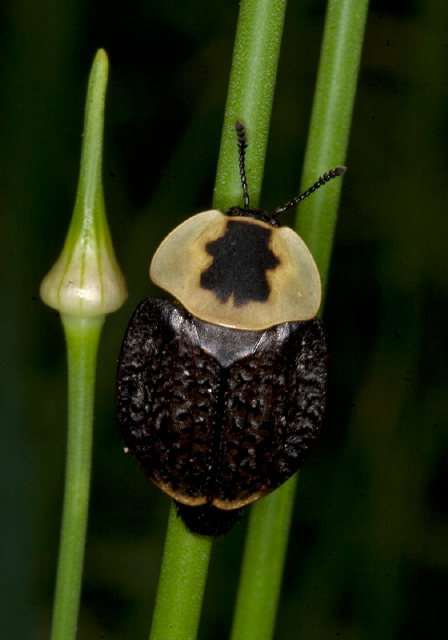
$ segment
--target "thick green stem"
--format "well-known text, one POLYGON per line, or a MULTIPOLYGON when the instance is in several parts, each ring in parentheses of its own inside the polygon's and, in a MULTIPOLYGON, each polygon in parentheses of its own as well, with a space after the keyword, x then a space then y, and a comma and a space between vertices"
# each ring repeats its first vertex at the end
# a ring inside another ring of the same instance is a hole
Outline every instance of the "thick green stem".
POLYGON ((173 503, 171 507, 168 528, 152 626, 150 640, 192 640, 196 637, 199 621, 212 543, 212 538, 192 534, 177 515, 173 503))
MULTIPOLYGON (((241 201, 241 185, 238 169, 236 139, 234 124, 237 119, 243 120, 249 129, 251 143, 247 153, 251 179, 251 204, 256 205, 259 200, 270 119, 286 4, 286 0, 242 0, 240 9, 223 130, 213 204, 217 208, 224 210, 241 201)), ((211 541, 191 534, 174 514, 172 509, 167 532, 163 562, 150 640, 192 640, 196 637, 208 560, 211 549, 211 541)))
POLYGON ((68 361, 68 435, 64 502, 52 630, 51 640, 73 640, 76 636, 88 512, 91 463, 93 411, 97 349, 105 316, 93 318, 79 318, 63 315, 62 320, 66 338, 68 361))
MULTIPOLYGON (((318 176, 334 166, 344 164, 355 95, 368 4, 368 0, 329 0, 318 77, 302 181, 302 192, 314 183, 318 176)), ((232 635, 232 640, 268 640, 273 637, 276 605, 278 601, 286 551, 287 533, 294 503, 296 480, 293 479, 252 507, 232 635)), ((310 249, 320 270, 324 292, 327 279, 342 180, 337 179, 319 190, 300 205, 298 230, 310 249)))
POLYGON ((260 196, 271 114, 286 6, 286 0, 243 0, 241 3, 224 120, 213 205, 223 211, 242 202, 241 182, 238 168, 235 130, 234 126, 237 119, 243 121, 247 128, 250 143, 246 153, 246 163, 250 180, 250 188, 251 206, 258 206, 260 196))
POLYGON ((286 552, 292 511, 291 507, 297 483, 297 474, 282 485, 282 491, 278 490, 251 509, 248 531, 238 593, 238 598, 232 628, 231 640, 267 640, 272 637, 280 594, 284 559, 286 552))
MULTIPOLYGON (((344 165, 348 145, 351 121, 356 93, 363 41, 368 8, 368 0, 329 0, 310 126, 301 183, 303 189, 308 188, 322 172, 339 165, 344 165)), ((328 276, 340 194, 343 180, 337 179, 318 191, 300 205, 298 220, 296 229, 308 246, 320 271, 324 298, 328 276)))

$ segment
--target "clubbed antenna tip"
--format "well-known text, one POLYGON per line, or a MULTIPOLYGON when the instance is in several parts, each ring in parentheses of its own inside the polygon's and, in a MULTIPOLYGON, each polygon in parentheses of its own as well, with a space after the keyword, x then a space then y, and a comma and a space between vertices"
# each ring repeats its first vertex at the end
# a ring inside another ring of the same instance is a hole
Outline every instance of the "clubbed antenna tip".
POLYGON ((245 126, 239 119, 235 123, 235 128, 237 133, 238 139, 238 146, 242 145, 246 148, 248 143, 247 142, 247 134, 245 126))
POLYGON ((276 209, 272 215, 272 218, 275 219, 278 215, 282 213, 288 209, 296 205, 316 191, 319 188, 324 185, 328 182, 333 178, 341 176, 346 172, 347 168, 340 166, 330 170, 328 173, 324 173, 309 189, 302 194, 296 197, 287 203, 283 206, 276 209))

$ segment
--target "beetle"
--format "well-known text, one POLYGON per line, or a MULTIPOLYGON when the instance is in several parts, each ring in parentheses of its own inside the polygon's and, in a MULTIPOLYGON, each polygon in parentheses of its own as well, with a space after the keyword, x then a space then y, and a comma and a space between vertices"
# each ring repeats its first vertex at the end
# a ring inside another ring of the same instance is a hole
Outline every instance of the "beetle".
POLYGON ((344 166, 325 173, 312 187, 272 213, 250 207, 245 169, 246 129, 239 120, 236 125, 240 177, 243 189, 244 207, 235 206, 223 213, 214 209, 193 216, 174 229, 159 246, 150 265, 150 279, 175 298, 175 303, 150 297, 139 304, 130 320, 122 345, 117 375, 116 411, 125 444, 148 479, 175 500, 178 512, 191 531, 204 535, 219 535, 228 531, 240 517, 244 507, 275 490, 298 470, 305 460, 319 432, 325 405, 327 370, 327 343, 321 322, 315 317, 322 299, 319 272, 306 244, 292 229, 280 226, 277 217, 333 178, 345 173, 344 166))

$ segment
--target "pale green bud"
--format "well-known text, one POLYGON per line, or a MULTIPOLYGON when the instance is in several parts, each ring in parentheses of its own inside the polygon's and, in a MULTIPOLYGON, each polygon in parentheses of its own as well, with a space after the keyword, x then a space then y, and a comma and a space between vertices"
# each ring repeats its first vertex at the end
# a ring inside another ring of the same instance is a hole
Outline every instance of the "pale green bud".
POLYGON ((97 54, 90 74, 85 117, 85 128, 82 148, 80 177, 73 216, 63 250, 59 258, 41 284, 40 294, 44 302, 64 314, 81 317, 89 317, 101 315, 117 310, 123 303, 127 296, 125 281, 116 260, 106 218, 101 178, 105 91, 107 83, 108 61, 105 51, 101 50, 97 54))

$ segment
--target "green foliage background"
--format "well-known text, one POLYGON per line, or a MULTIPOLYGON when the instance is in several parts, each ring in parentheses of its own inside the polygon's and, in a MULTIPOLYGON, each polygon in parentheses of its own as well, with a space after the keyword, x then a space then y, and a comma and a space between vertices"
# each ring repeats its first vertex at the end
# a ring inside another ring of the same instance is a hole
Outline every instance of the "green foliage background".
MULTIPOLYGON (((1 563, 0 638, 40 640, 48 637, 59 533, 66 433, 66 364, 61 326, 54 313, 38 300, 38 285, 61 250, 75 198, 87 77, 94 54, 100 46, 108 51, 111 67, 106 113, 104 176, 107 211, 117 253, 129 286, 129 302, 107 321, 100 350, 94 450, 93 484, 79 637, 86 640, 146 639, 159 570, 169 500, 145 481, 124 453, 114 416, 114 376, 121 338, 132 310, 141 298, 156 294, 146 275, 150 258, 162 238, 185 217, 210 207, 238 4, 224 0, 119 3, 3 0, 0 34, 0 176, 1 378, 0 437, 1 563)), ((447 400, 448 223, 446 193, 448 82, 448 6, 442 0, 386 1, 372 0, 324 320, 331 345, 331 374, 327 415, 318 446, 302 472, 275 638, 382 640, 421 637, 430 640, 443 638, 448 622, 447 400)), ((326 3, 319 0, 289 0, 262 199, 269 210, 297 194, 326 3)), ((228 635, 246 521, 215 543, 200 638, 226 639, 228 635)))

